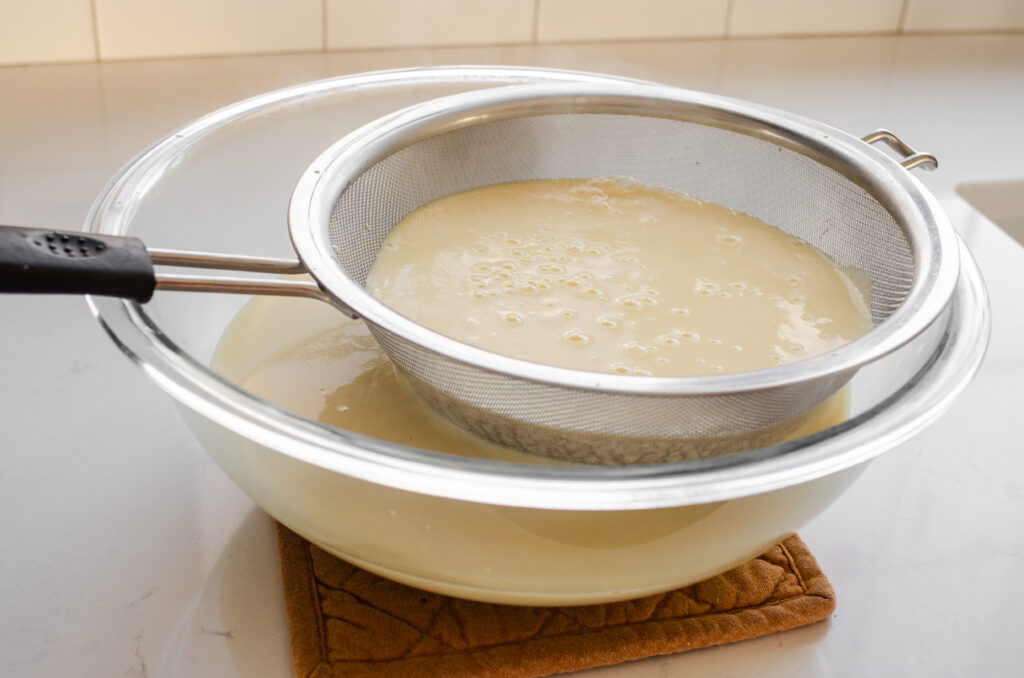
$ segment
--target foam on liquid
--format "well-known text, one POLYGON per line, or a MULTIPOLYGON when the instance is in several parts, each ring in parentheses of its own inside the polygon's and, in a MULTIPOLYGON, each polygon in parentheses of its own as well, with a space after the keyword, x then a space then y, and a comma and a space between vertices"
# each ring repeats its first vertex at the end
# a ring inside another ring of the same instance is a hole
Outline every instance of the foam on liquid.
POLYGON ((369 274, 366 288, 390 307, 439 333, 491 351, 539 363, 586 370, 641 375, 698 375, 759 369, 825 353, 864 334, 871 325, 862 294, 836 266, 807 243, 749 216, 681 195, 618 179, 575 180, 529 181, 494 185, 444 197, 413 211, 390 231, 369 274))

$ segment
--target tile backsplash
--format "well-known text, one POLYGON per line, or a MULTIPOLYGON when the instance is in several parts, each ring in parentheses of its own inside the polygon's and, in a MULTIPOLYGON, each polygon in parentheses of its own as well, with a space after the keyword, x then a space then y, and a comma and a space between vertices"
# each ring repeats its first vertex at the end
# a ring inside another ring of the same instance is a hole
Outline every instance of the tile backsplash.
POLYGON ((510 44, 771 36, 1024 31, 1024 0, 679 0, 0 0, 0 65, 237 54, 332 51, 424 46, 510 44))

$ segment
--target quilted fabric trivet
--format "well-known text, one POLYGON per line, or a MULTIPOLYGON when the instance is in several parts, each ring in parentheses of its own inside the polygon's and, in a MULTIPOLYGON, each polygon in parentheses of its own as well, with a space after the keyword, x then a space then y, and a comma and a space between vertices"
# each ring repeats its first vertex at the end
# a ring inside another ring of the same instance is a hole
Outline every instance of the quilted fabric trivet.
POLYGON ((418 590, 380 578, 332 556, 280 525, 276 526, 295 674, 299 678, 535 678, 738 641, 808 624, 827 618, 835 608, 834 591, 805 544, 797 535, 750 562, 698 584, 627 602, 560 608, 505 606, 466 601, 418 590))

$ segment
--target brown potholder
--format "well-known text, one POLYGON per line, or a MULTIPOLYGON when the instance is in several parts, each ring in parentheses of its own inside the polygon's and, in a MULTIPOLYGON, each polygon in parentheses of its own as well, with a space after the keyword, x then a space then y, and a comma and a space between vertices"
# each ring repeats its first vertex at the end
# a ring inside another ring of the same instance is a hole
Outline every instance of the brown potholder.
POLYGON ((573 607, 522 607, 472 602, 417 590, 373 575, 328 554, 279 524, 277 531, 295 674, 299 678, 433 678, 534 678, 737 641, 809 624, 829 617, 835 606, 834 591, 802 540, 796 535, 752 561, 705 581, 665 593, 626 602, 573 607))

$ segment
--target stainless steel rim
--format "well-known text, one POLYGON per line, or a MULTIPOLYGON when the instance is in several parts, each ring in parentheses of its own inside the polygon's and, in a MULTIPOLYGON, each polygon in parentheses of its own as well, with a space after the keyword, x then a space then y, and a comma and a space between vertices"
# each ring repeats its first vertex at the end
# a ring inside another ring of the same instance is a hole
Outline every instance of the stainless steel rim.
MULTIPOLYGON (((884 404, 845 424, 802 441, 737 455, 724 466, 684 463, 648 467, 562 468, 530 467, 450 457, 388 443, 328 427, 283 410, 224 381, 171 342, 136 303, 107 298, 89 297, 89 304, 112 339, 163 389, 189 408, 243 437, 325 470, 408 491, 468 501, 526 507, 583 510, 642 509, 717 501, 774 490, 817 478, 863 462, 903 442, 943 412, 974 375, 984 352, 990 326, 987 302, 978 269, 966 254, 955 298, 956 312, 943 348, 928 369, 884 404)), ((127 231, 137 202, 170 164, 209 134, 226 125, 286 103, 320 95, 439 82, 513 83, 551 80, 600 83, 622 82, 606 76, 539 69, 476 67, 445 67, 371 73, 317 82, 273 92, 235 104, 196 121, 160 140, 117 173, 97 200, 86 220, 87 229, 116 235, 127 231)))
POLYGON ((751 103, 681 89, 643 83, 612 82, 599 85, 553 83, 469 92, 423 103, 368 124, 325 150, 298 180, 289 209, 289 229, 296 251, 322 287, 355 315, 449 359, 492 372, 563 387, 627 394, 660 395, 717 395, 772 388, 849 372, 889 353, 916 337, 940 315, 953 292, 958 276, 958 248, 954 230, 936 201, 900 164, 859 139, 809 119, 751 103), (429 330, 381 304, 337 267, 325 227, 339 194, 367 168, 398 149, 432 135, 481 121, 500 120, 520 114, 540 114, 582 105, 611 112, 668 112, 694 116, 706 124, 740 130, 801 152, 859 181, 893 214, 918 226, 934 244, 935 256, 918 260, 917 282, 901 307, 882 325, 860 339, 830 353, 767 370, 703 377, 646 377, 640 380, 627 375, 601 374, 539 365, 476 348, 429 330))

